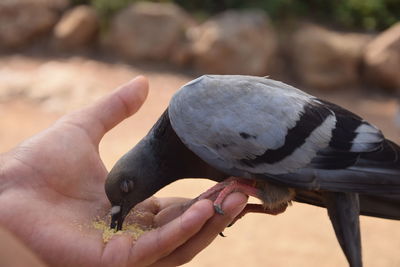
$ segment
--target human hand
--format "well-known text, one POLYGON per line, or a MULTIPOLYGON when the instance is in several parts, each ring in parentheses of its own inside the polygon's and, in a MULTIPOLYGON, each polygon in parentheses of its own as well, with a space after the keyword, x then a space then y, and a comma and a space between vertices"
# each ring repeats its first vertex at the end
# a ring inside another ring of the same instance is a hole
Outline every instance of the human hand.
POLYGON ((141 205, 153 215, 148 223, 160 227, 142 235, 136 242, 128 235, 115 235, 107 244, 103 243, 101 231, 85 227, 81 228, 77 225, 90 225, 96 217, 102 217, 109 212, 110 206, 104 192, 104 183, 107 171, 99 156, 98 148, 100 141, 104 134, 124 119, 135 113, 140 107, 147 95, 148 88, 147 79, 138 77, 89 107, 65 116, 44 131, 23 142, 14 149, 0 156, 0 224, 11 231, 38 254, 49 265, 60 266, 175 266, 186 262, 208 245, 243 208, 247 198, 239 193, 231 194, 224 203, 225 215, 214 215, 213 204, 208 200, 201 200, 184 212, 185 201, 174 199, 151 199, 141 205))

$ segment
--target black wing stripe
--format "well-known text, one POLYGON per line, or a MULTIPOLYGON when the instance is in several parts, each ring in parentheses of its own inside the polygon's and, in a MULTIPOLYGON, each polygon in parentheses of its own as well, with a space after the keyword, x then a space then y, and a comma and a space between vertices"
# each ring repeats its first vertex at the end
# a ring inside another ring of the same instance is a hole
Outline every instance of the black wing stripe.
POLYGON ((354 165, 364 152, 370 152, 380 150, 383 139, 383 135, 377 130, 359 116, 332 103, 322 100, 317 100, 334 112, 336 117, 336 125, 332 132, 332 138, 329 144, 329 147, 319 151, 308 167, 311 167, 317 169, 325 169, 329 170, 334 169, 344 169, 354 165), (368 126, 366 127, 362 127, 362 131, 359 130, 362 125, 368 126), (357 138, 361 135, 361 139, 357 138))
POLYGON ((355 153, 339 151, 335 151, 330 149, 326 149, 319 152, 317 157, 313 158, 312 162, 311 162, 310 166, 317 169, 339 169, 346 168, 355 164, 359 155, 359 153, 355 153))
POLYGON ((363 123, 363 119, 355 114, 336 105, 327 101, 318 100, 323 103, 327 106, 335 113, 337 121, 335 128, 332 133, 332 137, 331 141, 329 145, 334 148, 346 151, 350 151, 352 147, 352 141, 357 137, 356 129, 363 123))
POLYGON ((293 128, 289 129, 285 139, 284 145, 277 149, 272 149, 266 150, 263 154, 252 159, 241 159, 240 162, 245 165, 252 167, 261 164, 265 163, 272 164, 278 162, 282 160, 286 157, 290 155, 298 148, 303 145, 312 132, 322 124, 329 115, 332 115, 332 113, 329 109, 322 107, 324 106, 315 107, 316 103, 307 103, 304 107, 304 109, 299 119, 296 124, 293 128))

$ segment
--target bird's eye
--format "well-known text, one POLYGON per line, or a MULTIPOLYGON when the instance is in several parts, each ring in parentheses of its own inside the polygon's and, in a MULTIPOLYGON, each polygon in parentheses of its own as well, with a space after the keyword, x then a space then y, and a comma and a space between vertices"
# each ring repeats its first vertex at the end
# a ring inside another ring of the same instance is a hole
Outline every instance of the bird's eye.
POLYGON ((127 193, 128 193, 133 190, 134 184, 132 180, 128 179, 123 179, 120 185, 120 188, 122 192, 127 193))

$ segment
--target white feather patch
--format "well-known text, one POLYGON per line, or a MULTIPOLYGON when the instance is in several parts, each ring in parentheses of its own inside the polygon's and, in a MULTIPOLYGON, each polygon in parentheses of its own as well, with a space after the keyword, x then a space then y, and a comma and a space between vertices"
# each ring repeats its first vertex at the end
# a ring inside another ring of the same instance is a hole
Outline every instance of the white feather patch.
POLYGON ((119 213, 121 210, 121 206, 113 206, 111 209, 111 215, 113 215, 119 213))
POLYGON ((355 131, 357 134, 352 143, 351 151, 356 152, 366 152, 372 149, 376 149, 376 144, 382 142, 383 140, 383 136, 379 129, 369 124, 365 123, 362 123, 355 131))

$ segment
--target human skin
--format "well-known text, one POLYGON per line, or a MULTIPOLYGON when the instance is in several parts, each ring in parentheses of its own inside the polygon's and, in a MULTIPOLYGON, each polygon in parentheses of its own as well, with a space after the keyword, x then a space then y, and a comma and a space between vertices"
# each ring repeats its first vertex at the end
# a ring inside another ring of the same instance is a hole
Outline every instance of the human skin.
MULTIPOLYGON (((138 110, 147 96, 148 84, 146 78, 139 76, 90 106, 64 116, 48 128, 23 142, 11 150, 0 155, 0 222, 0 226, 6 229, 19 239, 47 264, 53 266, 175 266, 189 262, 197 254, 210 244, 215 237, 241 212, 247 201, 247 197, 240 193, 232 193, 223 203, 224 215, 215 214, 212 201, 206 199, 198 201, 187 209, 188 200, 176 198, 152 198, 139 205, 148 214, 146 223, 157 228, 148 232, 135 241, 127 234, 113 236, 109 242, 104 244, 101 231, 89 227, 95 218, 104 217, 110 210, 110 205, 104 192, 104 183, 107 171, 99 155, 99 144, 105 133, 138 110)), ((10 258, 11 262, 17 253, 3 255, 10 258)), ((5 241, 1 238, 4 233, 0 231, 0 244, 5 241)), ((20 243, 16 250, 25 248, 20 243)), ((29 256, 26 263, 29 266, 29 256)))

